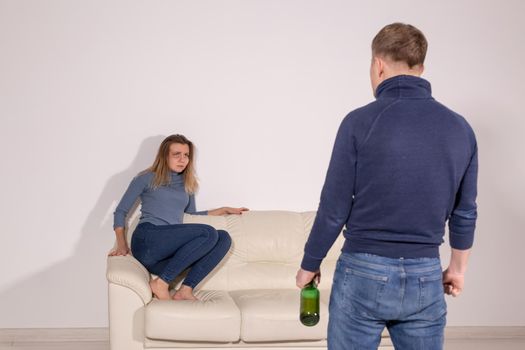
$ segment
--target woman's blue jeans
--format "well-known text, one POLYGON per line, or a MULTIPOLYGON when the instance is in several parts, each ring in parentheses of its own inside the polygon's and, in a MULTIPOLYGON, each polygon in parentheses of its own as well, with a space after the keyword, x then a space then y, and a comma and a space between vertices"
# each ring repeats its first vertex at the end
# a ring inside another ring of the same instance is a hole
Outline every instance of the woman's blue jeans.
POLYGON ((333 283, 329 309, 328 350, 350 350, 354 349, 365 350, 378 348, 382 331, 386 326, 396 349, 409 350, 443 350, 444 330, 446 319, 446 305, 443 292, 441 264, 438 258, 395 259, 360 253, 354 254, 343 253, 338 260, 333 283))
POLYGON ((134 257, 144 265, 146 269, 169 284, 182 272, 190 266, 190 270, 183 283, 183 284, 193 288, 206 277, 227 253, 231 245, 231 238, 225 230, 217 230, 211 226, 203 224, 154 225, 150 223, 142 223, 137 226, 132 236, 131 249, 134 257))

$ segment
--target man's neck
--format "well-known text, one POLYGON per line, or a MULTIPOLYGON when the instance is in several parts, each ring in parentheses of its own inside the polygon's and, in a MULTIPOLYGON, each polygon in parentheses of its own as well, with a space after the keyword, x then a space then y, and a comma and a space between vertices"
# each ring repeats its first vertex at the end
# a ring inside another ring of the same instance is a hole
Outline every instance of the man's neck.
POLYGON ((383 81, 396 76, 403 75, 409 75, 419 77, 422 75, 422 72, 414 70, 406 69, 404 70, 395 70, 389 71, 391 70, 385 70, 384 77, 383 81))
POLYGON ((417 65, 410 68, 405 62, 399 62, 385 61, 384 70, 384 80, 400 75, 409 75, 419 77, 423 74, 423 65, 417 65))

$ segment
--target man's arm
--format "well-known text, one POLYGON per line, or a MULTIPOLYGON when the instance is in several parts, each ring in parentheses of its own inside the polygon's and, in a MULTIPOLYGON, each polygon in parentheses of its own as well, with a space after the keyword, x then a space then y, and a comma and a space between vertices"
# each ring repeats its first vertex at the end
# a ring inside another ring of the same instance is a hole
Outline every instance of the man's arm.
POLYGON ((473 244, 475 227, 477 218, 477 207, 476 203, 477 189, 478 159, 477 147, 476 147, 461 183, 457 196, 455 205, 449 220, 449 234, 451 249, 452 247, 450 264, 443 274, 443 283, 445 293, 456 297, 462 292, 464 285, 464 276, 466 271, 471 248, 473 244))
POLYGON ((449 219, 449 235, 451 247, 455 249, 464 250, 471 248, 473 244, 475 227, 477 218, 477 206, 476 202, 477 192, 477 183, 478 165, 477 148, 476 146, 470 161, 462 180, 456 198, 455 204, 449 219))
POLYGON ((304 256, 296 280, 297 286, 301 287, 310 282, 318 273, 322 261, 340 233, 349 216, 353 201, 356 158, 356 150, 348 116, 342 122, 337 134, 330 162, 322 192, 319 206, 313 226, 304 250, 304 256))

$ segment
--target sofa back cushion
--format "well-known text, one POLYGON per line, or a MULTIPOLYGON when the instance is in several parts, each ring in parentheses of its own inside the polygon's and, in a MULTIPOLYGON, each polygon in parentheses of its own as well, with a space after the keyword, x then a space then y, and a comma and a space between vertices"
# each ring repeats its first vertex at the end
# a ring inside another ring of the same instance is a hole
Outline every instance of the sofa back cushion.
MULTIPOLYGON (((213 216, 199 216, 185 215, 184 222, 209 224, 217 229, 225 230, 231 235, 233 243, 230 252, 221 263, 197 288, 206 289, 237 290, 295 288, 295 276, 302 258, 304 246, 309 234, 315 218, 315 212, 270 211, 249 211, 239 215, 232 215, 219 217, 213 216)), ((343 238, 341 234, 321 266, 322 278, 321 289, 330 289, 336 261, 343 243, 343 238)))
MULTIPOLYGON (((269 211, 249 211, 239 215, 218 216, 184 215, 184 223, 199 223, 211 225, 218 230, 226 230, 232 238, 233 243, 229 253, 211 274, 201 282, 197 288, 202 289, 233 290, 295 288, 295 277, 303 255, 303 250, 317 212, 269 211)), ((340 235, 321 265, 322 278, 319 288, 325 290, 330 289, 336 262, 343 244, 344 238, 340 235)), ((132 240, 131 235, 138 222, 138 215, 134 214, 128 230, 128 241, 132 240)))

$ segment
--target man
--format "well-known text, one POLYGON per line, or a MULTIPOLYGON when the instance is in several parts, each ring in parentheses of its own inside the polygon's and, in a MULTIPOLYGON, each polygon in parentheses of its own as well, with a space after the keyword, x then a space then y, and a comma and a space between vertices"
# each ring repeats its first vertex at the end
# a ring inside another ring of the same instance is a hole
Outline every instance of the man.
POLYGON ((444 292, 457 297, 462 291, 469 252, 472 245, 476 219, 477 167, 477 143, 472 129, 464 119, 432 98, 430 82, 420 78, 428 44, 421 31, 411 25, 395 23, 386 26, 373 38, 370 75, 375 101, 350 113, 342 122, 339 128, 322 192, 318 212, 305 248, 304 255, 296 282, 300 288, 318 276, 321 262, 345 225, 345 243, 335 271, 331 295, 328 334, 328 348, 332 350, 377 349, 383 329, 387 327, 396 349, 443 349, 446 308, 444 292), (449 267, 442 273, 438 248, 442 242, 447 219, 452 253, 449 267))

